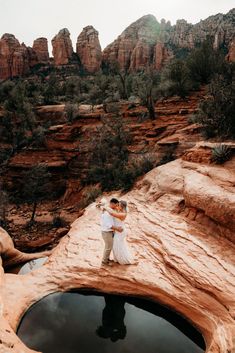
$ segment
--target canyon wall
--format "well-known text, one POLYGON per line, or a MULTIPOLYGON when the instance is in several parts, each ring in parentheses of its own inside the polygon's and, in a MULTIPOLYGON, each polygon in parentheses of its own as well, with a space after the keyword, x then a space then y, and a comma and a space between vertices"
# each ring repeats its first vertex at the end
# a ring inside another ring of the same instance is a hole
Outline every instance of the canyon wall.
MULTIPOLYGON (((174 55, 180 56, 198 46, 209 37, 212 41, 215 49, 221 48, 228 53, 227 58, 230 61, 235 61, 234 48, 235 28, 234 24, 235 20, 235 9, 231 9, 227 14, 219 14, 212 16, 193 25, 184 20, 178 20, 176 24, 172 25, 163 19, 160 23, 153 15, 147 15, 142 17, 126 28, 118 38, 104 49, 102 53, 97 30, 90 26, 85 27, 82 32, 78 37, 76 46, 77 64, 81 63, 83 69, 89 73, 93 73, 98 72, 103 64, 107 66, 113 62, 117 62, 121 70, 137 71, 145 69, 149 64, 158 71, 174 55)), ((0 41, 0 80, 28 74, 31 68, 37 64, 47 64, 49 61, 47 42, 47 38, 39 38, 34 41, 33 48, 27 47, 19 42, 12 34, 4 34, 0 41)), ((74 51, 68 29, 62 29, 52 40, 54 63, 55 67, 69 64, 74 55, 74 51)))

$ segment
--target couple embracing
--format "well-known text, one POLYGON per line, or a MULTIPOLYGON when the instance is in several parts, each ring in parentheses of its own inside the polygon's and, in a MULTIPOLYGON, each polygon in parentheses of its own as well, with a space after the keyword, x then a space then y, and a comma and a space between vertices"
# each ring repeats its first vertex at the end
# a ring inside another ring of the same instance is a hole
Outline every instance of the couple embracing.
POLYGON ((112 251, 113 253, 113 261, 123 265, 134 264, 135 262, 132 255, 130 250, 126 241, 127 234, 125 226, 125 220, 127 216, 127 205, 126 201, 119 201, 115 198, 111 198, 109 205, 105 205, 104 203, 100 203, 96 206, 102 210, 101 219, 101 227, 102 235, 105 245, 102 262, 103 265, 112 265, 110 257, 112 251))

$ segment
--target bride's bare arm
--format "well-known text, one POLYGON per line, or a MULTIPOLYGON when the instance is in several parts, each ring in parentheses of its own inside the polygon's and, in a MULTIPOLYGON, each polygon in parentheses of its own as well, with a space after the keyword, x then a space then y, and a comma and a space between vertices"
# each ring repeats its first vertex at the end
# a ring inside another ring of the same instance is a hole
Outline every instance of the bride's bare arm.
POLYGON ((126 212, 116 212, 112 209, 107 207, 105 208, 107 211, 107 212, 111 213, 109 214, 116 218, 121 220, 124 221, 127 215, 126 212))

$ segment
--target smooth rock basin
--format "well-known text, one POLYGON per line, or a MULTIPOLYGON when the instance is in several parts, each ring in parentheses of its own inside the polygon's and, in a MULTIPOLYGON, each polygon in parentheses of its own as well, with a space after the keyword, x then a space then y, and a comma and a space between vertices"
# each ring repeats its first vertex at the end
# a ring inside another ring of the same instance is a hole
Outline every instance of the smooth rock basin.
POLYGON ((15 267, 11 268, 6 271, 6 273, 10 273, 15 274, 24 275, 34 270, 39 268, 47 261, 48 257, 43 257, 24 263, 26 264, 19 265, 15 267))
POLYGON ((133 353, 200 353, 205 351, 204 341, 200 333, 183 318, 170 310, 157 304, 143 299, 113 295, 108 295, 82 291, 80 292, 56 293, 48 295, 29 308, 18 327, 18 337, 30 348, 45 353, 107 353, 133 353))

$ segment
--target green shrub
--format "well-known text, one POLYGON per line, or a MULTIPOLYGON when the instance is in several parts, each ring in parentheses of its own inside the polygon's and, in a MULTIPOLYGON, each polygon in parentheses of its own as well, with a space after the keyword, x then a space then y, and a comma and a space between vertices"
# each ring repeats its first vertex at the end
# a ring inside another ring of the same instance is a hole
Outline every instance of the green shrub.
POLYGON ((178 95, 183 98, 187 95, 192 88, 192 84, 189 78, 189 70, 185 62, 185 61, 178 59, 173 59, 173 60, 169 62, 163 70, 161 77, 161 90, 164 96, 169 96, 178 95))
POLYGON ((208 84, 215 74, 221 72, 223 68, 224 62, 224 57, 220 52, 213 49, 213 46, 210 40, 206 40, 201 46, 193 50, 190 54, 187 60, 187 65, 189 72, 190 78, 195 85, 195 83, 204 84, 208 84))
POLYGON ((78 204, 79 208, 82 209, 86 208, 90 204, 96 200, 98 196, 100 196, 102 193, 102 191, 100 187, 96 185, 96 186, 91 185, 87 187, 85 191, 85 195, 82 198, 78 204))
POLYGON ((222 75, 218 75, 214 78, 209 86, 208 93, 208 97, 200 103, 198 111, 195 116, 197 122, 201 124, 205 130, 207 136, 220 136, 224 138, 235 138, 235 87, 234 82, 235 74, 235 70, 233 65, 228 65, 227 71, 230 72, 230 76, 226 72, 222 75))
POLYGON ((159 166, 166 164, 174 160, 175 160, 174 152, 172 148, 170 150, 165 153, 159 162, 158 165, 159 166))
POLYGON ((231 156, 232 152, 231 148, 228 146, 223 144, 219 144, 221 145, 218 145, 212 149, 212 161, 216 163, 217 164, 222 164, 229 160, 231 156))
POLYGON ((33 224, 37 206, 39 202, 47 198, 48 194, 48 186, 50 182, 51 175, 46 165, 42 164, 34 165, 30 170, 25 171, 22 182, 22 195, 24 202, 28 203, 33 205, 32 215, 31 217, 30 224, 33 224))
POLYGON ((53 217, 52 223, 52 227, 55 228, 61 228, 66 226, 66 223, 64 219, 60 216, 55 214, 53 217))
POLYGON ((92 152, 88 167, 87 184, 100 184, 103 190, 110 190, 122 188, 121 176, 128 162, 129 151, 128 150, 128 145, 130 142, 130 137, 128 129, 124 127, 121 115, 117 113, 110 118, 102 118, 102 126, 97 129, 91 142, 89 148, 92 152))
POLYGON ((77 104, 66 103, 64 111, 65 111, 66 116, 67 120, 71 123, 74 121, 78 114, 78 108, 77 104))

